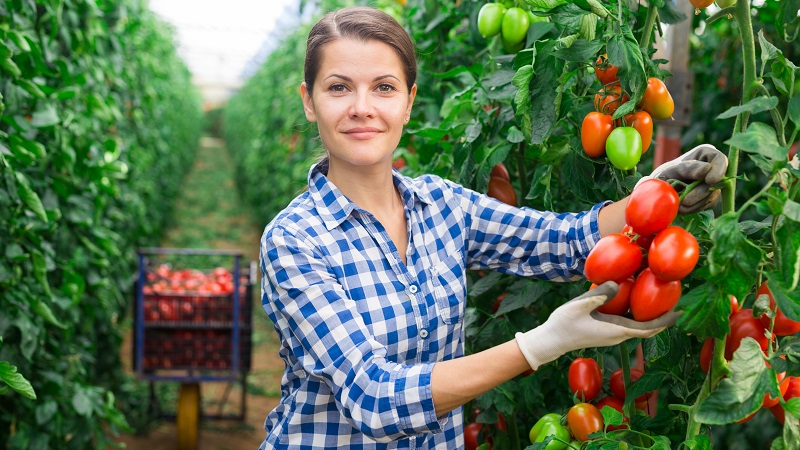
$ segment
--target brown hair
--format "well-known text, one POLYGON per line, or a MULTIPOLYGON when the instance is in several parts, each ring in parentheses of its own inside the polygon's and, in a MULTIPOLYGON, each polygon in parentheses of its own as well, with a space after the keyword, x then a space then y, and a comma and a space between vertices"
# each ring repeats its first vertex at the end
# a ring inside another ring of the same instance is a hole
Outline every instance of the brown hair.
POLYGON ((334 40, 344 38, 356 39, 364 42, 374 40, 385 43, 394 48, 404 68, 407 86, 410 91, 416 80, 417 70, 416 55, 413 43, 407 32, 394 18, 380 10, 368 7, 349 7, 328 13, 314 25, 308 36, 304 68, 304 79, 307 91, 311 92, 320 67, 324 45, 334 40))

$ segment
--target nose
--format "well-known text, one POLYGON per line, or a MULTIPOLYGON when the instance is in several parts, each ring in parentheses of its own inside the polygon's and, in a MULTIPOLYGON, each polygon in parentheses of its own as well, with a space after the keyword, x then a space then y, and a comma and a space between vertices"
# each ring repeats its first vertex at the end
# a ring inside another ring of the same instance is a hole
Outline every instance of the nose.
POLYGON ((373 117, 375 112, 369 90, 365 89, 360 89, 355 92, 350 109, 350 117, 354 119, 359 118, 373 117))

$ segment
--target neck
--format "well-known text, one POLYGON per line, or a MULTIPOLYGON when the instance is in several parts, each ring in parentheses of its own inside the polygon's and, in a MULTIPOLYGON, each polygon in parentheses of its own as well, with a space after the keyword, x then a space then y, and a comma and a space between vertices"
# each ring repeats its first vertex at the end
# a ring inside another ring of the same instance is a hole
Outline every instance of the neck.
POLYGON ((331 161, 328 171, 327 178, 346 196, 361 208, 380 217, 383 213, 391 211, 398 207, 402 207, 397 189, 394 185, 391 167, 387 167, 382 164, 370 166, 353 166, 337 162, 331 161))

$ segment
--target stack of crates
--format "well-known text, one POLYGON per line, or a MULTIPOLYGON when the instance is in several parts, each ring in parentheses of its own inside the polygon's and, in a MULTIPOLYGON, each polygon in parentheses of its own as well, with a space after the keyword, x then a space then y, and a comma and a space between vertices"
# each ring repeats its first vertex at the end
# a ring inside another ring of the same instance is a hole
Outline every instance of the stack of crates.
POLYGON ((135 332, 133 359, 134 369, 141 378, 153 381, 161 380, 190 381, 219 381, 240 379, 251 367, 252 333, 252 291, 255 280, 255 262, 242 270, 240 253, 230 251, 156 248, 140 250, 134 314, 135 332))

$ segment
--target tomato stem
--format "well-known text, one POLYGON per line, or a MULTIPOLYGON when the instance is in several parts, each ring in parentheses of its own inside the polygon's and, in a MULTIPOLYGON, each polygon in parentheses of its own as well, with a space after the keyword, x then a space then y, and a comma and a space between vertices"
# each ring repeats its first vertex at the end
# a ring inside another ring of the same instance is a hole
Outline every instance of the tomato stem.
POLYGON ((683 201, 686 196, 702 182, 704 181, 702 180, 695 180, 695 181, 688 185, 680 195, 679 198, 679 203, 683 201))
POLYGON ((650 41, 651 37, 658 13, 658 9, 651 2, 648 7, 648 10, 643 29, 641 37, 640 46, 641 48, 648 49, 650 45, 650 41))
POLYGON ((731 6, 722 9, 718 11, 705 20, 707 26, 719 19, 733 14, 735 11, 735 6, 731 6))
POLYGON ((626 395, 626 399, 624 405, 623 404, 624 415, 628 417, 633 417, 635 413, 635 401, 628 396, 627 393, 631 385, 630 366, 630 356, 629 351, 625 342, 623 342, 618 345, 620 353, 620 363, 622 371, 624 384, 626 395))

